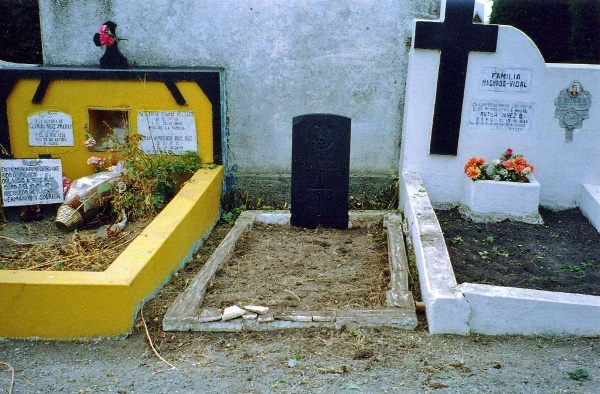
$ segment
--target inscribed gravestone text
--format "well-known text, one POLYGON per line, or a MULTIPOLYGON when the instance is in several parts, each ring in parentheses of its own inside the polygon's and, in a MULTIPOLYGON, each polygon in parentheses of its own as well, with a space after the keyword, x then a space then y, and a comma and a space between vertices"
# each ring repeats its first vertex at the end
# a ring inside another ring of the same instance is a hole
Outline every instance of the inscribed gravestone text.
POLYGON ((65 113, 54 111, 48 111, 31 115, 27 117, 29 136, 29 146, 74 146, 74 141, 72 121, 71 116, 65 113))
POLYGON ((531 71, 527 69, 509 68, 504 68, 486 67, 481 71, 480 88, 481 90, 501 92, 526 92, 530 91, 531 81, 531 71))
POLYGON ((523 102, 515 102, 485 99, 487 100, 471 100, 469 115, 469 127, 474 128, 491 131, 502 131, 525 132, 529 131, 533 112, 533 103, 523 102))
POLYGON ((2 190, 2 200, 4 206, 22 206, 27 205, 60 203, 64 201, 64 197, 62 183, 62 167, 60 159, 16 159, 12 160, 0 160, 0 174, 2 190))
POLYGON ((293 118, 292 147, 291 224, 295 226, 314 228, 321 226, 342 229, 348 228, 349 168, 351 119, 342 116, 326 114, 310 114, 293 118))
POLYGON ((145 136, 144 140, 140 141, 140 147, 145 153, 152 154, 161 151, 171 152, 177 154, 182 154, 187 151, 198 152, 197 136, 195 118, 193 111, 140 111, 138 114, 138 134, 145 136))

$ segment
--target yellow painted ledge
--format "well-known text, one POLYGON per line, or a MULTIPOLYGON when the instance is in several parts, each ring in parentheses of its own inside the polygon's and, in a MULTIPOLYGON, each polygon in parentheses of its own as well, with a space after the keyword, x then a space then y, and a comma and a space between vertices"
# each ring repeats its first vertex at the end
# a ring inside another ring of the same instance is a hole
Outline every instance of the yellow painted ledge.
POLYGON ((218 219, 223 175, 223 168, 203 169, 197 172, 170 203, 117 258, 104 272, 26 271, 0 271, 0 338, 33 338, 68 339, 123 336, 130 332, 141 305, 155 294, 169 279, 173 272, 187 262, 218 219))

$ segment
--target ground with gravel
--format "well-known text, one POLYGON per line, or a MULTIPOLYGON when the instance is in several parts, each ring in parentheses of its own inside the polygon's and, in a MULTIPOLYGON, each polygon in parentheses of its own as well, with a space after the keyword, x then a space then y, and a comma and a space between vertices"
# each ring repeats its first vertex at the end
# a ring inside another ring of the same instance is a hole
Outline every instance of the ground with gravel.
POLYGON ((182 269, 144 309, 144 320, 138 319, 131 335, 124 339, 91 341, 44 341, 0 340, 0 393, 272 393, 544 393, 600 393, 600 338, 557 338, 508 336, 495 337, 481 336, 430 335, 427 331, 425 316, 421 314, 419 327, 414 332, 388 328, 378 329, 312 329, 259 333, 173 333, 160 330, 162 317, 170 304, 196 274, 231 226, 219 224, 193 261, 182 269), (167 362, 161 361, 153 349, 167 362))
MULTIPOLYGON (((155 346, 174 369, 158 359, 150 349, 145 334, 139 331, 124 340, 105 340, 90 342, 63 342, 6 340, 0 342, 0 360, 15 368, 13 393, 344 393, 349 392, 384 393, 591 393, 600 391, 600 340, 596 338, 566 339, 503 337, 431 335, 421 329, 417 331, 402 331, 391 329, 363 329, 339 331, 324 329, 299 330, 265 333, 165 333, 155 339, 155 346)), ((0 372, 0 392, 7 392, 10 385, 10 371, 5 366, 0 372)))

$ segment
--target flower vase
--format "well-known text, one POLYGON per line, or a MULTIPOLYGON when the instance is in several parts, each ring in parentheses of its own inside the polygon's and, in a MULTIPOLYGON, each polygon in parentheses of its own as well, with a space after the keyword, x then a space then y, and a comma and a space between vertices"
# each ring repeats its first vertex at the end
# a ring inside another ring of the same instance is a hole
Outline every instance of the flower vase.
POLYGON ((119 51, 118 47, 118 43, 115 42, 114 44, 106 48, 104 55, 100 59, 100 67, 108 69, 128 69, 128 62, 126 57, 119 51))
POLYGON ((531 173, 527 178, 529 182, 525 183, 504 181, 482 180, 473 180, 465 177, 463 188, 463 194, 461 208, 461 213, 474 221, 483 222, 494 222, 508 220, 539 224, 544 223, 538 211, 540 194, 540 184, 531 173))

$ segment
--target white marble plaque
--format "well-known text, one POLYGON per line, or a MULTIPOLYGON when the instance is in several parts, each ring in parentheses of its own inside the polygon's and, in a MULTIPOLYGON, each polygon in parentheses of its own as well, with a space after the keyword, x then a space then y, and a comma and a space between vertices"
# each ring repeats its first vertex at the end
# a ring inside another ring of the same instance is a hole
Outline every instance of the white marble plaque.
POLYGON ((198 151, 196 126, 194 113, 191 111, 139 111, 137 121, 138 133, 146 137, 140 143, 139 147, 145 152, 151 154, 163 151, 178 154, 182 154, 187 151, 198 151))
POLYGON ((71 116, 65 113, 54 111, 48 111, 31 115, 27 118, 29 133, 29 146, 74 146, 74 141, 72 121, 71 116))
POLYGON ((64 196, 62 182, 62 167, 60 159, 13 159, 9 160, 0 160, 0 177, 2 189, 2 200, 4 206, 23 206, 28 205, 62 203, 64 200, 64 196))
POLYGON ((511 68, 501 68, 487 67, 482 70, 480 81, 480 90, 503 92, 526 92, 530 91, 531 79, 531 72, 529 69, 511 68))
POLYGON ((530 128, 533 110, 533 103, 490 100, 472 100, 470 105, 469 120, 469 126, 478 129, 493 131, 502 131, 527 132, 530 128))

